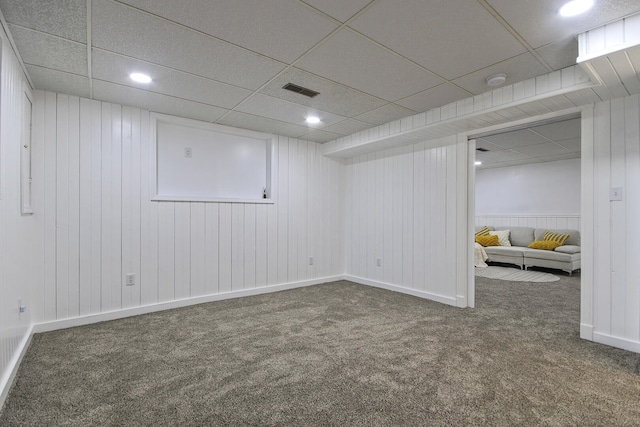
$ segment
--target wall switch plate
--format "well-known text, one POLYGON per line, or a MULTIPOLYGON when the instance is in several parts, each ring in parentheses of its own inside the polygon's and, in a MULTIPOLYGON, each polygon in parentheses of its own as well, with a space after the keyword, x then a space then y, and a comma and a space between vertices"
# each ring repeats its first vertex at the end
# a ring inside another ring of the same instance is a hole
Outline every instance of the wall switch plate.
POLYGON ((376 261, 376 265, 377 267, 381 267, 381 258, 377 258, 376 261))
POLYGON ((314 265, 314 259, 313 257, 309 257, 308 263, 310 266, 314 265))
POLYGON ((190 147, 185 147, 184 152, 184 156, 187 158, 192 158, 192 148, 190 147))
POLYGON ((126 286, 131 286, 135 285, 135 273, 130 273, 126 274, 126 286))
POLYGON ((610 191, 610 201, 622 201, 622 195, 623 197, 622 191, 622 187, 612 187, 610 191))

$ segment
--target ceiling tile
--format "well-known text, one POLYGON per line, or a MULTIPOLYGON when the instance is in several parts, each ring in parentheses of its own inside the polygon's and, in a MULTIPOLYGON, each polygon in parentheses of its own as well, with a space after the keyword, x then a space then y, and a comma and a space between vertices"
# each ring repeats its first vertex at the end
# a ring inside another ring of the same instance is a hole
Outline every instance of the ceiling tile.
POLYGON ((302 126, 306 126, 305 118, 309 115, 315 115, 320 118, 321 123, 313 127, 318 128, 330 125, 345 119, 345 117, 315 109, 257 93, 246 100, 235 109, 237 111, 269 118, 302 126))
POLYGON ((93 7, 92 34, 93 46, 191 73, 226 83, 255 90, 284 69, 284 65, 259 55, 163 20, 123 5, 104 0, 94 0, 93 7))
POLYGON ((342 22, 346 21, 368 4, 371 3, 371 0, 351 0, 347 1, 341 0, 304 0, 304 2, 329 15, 342 22))
POLYGON ((410 116, 416 113, 415 111, 391 103, 379 108, 355 117, 358 120, 376 125, 384 124, 394 120, 410 116))
POLYGON ((532 127, 531 129, 535 132, 548 138, 555 141, 571 139, 576 138, 580 138, 581 134, 581 121, 580 117, 575 119, 568 120, 532 127))
POLYGON ((263 132, 267 132, 279 135, 297 138, 304 134, 309 133, 309 129, 307 127, 295 125, 267 118, 252 115, 236 111, 231 111, 216 123, 235 127, 263 132))
POLYGON ((569 150, 557 144, 552 142, 547 143, 543 144, 532 145, 524 147, 519 147, 515 149, 520 153, 532 157, 543 157, 559 155, 564 154, 569 154, 569 150))
POLYGON ((336 28, 338 24, 325 16, 295 1, 271 0, 238 0, 218 2, 213 3, 209 0, 195 0, 184 2, 172 0, 124 0, 124 2, 179 23, 281 61, 291 63, 336 28))
POLYGON ((336 33, 300 61, 297 66, 313 73, 344 84, 369 94, 391 101, 398 100, 443 83, 444 81, 362 37, 346 29, 336 33))
POLYGON ((526 53, 477 71, 460 78, 453 80, 455 84, 463 88, 476 95, 495 89, 486 83, 486 78, 494 74, 503 73, 507 75, 506 81, 503 85, 508 85, 547 73, 548 71, 531 53, 526 53))
POLYGON ((558 141, 557 143, 562 146, 573 152, 577 153, 581 152, 581 138, 580 137, 558 141))
POLYGON ((86 43, 87 39, 86 32, 87 28, 86 21, 87 15, 86 0, 66 0, 62 1, 40 0, 0 0, 0 8, 7 22, 79 42, 86 43))
POLYGON ((259 92, 278 98, 348 117, 354 116, 379 107, 387 103, 381 99, 339 84, 296 68, 291 68, 279 75, 259 92), (321 93, 315 97, 310 98, 281 88, 288 83, 292 83, 321 93))
POLYGON ((580 33, 603 24, 623 17, 640 10, 640 4, 635 0, 598 0, 591 10, 581 15, 570 18, 563 18, 556 13, 567 0, 547 0, 525 1, 501 0, 489 0, 489 2, 497 11, 534 49, 542 46, 580 33))
MULTIPOLYGON (((479 138, 477 139, 476 140, 476 149, 480 148, 485 149, 491 151, 498 151, 506 149, 498 145, 492 143, 484 139, 480 138, 479 138)), ((480 153, 478 152, 475 154, 477 155, 480 153)))
POLYGON ((323 143, 328 142, 344 136, 330 132, 322 130, 315 130, 299 137, 303 139, 319 143, 323 143))
POLYGON ((23 61, 27 64, 31 64, 79 75, 87 76, 88 71, 87 62, 87 45, 21 27, 17 27, 13 25, 9 25, 10 31, 21 54, 23 61))
POLYGON ((483 153, 479 152, 476 153, 476 158, 484 162, 504 162, 509 161, 520 160, 528 158, 529 156, 525 154, 511 150, 502 150, 498 151, 492 151, 483 153))
POLYGON ((505 148, 514 148, 540 144, 544 144, 549 142, 548 139, 526 129, 514 131, 488 136, 481 138, 484 140, 505 148))
POLYGON ((544 157, 542 157, 535 159, 539 162, 548 162, 566 160, 581 158, 579 153, 570 153, 568 154, 560 154, 552 156, 544 157))
POLYGON ((446 83, 403 99, 395 103, 418 112, 422 112, 463 99, 470 97, 470 93, 450 83, 446 83))
POLYGON ((66 94, 83 97, 89 97, 89 79, 86 77, 45 68, 31 65, 26 65, 26 69, 34 84, 36 89, 41 89, 66 94))
POLYGON ((327 131, 342 135, 350 135, 363 130, 373 127, 373 125, 369 123, 364 122, 353 119, 348 119, 333 125, 322 128, 327 131))
POLYGON ((555 70, 559 70, 576 64, 576 60, 578 56, 578 41, 573 37, 569 37, 554 43, 536 49, 536 51, 546 62, 550 66, 555 70))
POLYGON ((398 0, 380 0, 352 22, 350 26, 380 43, 448 79, 453 79, 527 51, 493 16, 476 1, 460 0, 443 0, 426 2, 422 0, 402 0, 402 7, 398 7, 398 0))
POLYGON ((146 90, 176 97, 191 100, 229 109, 233 108, 252 93, 251 91, 182 72, 126 57, 97 49, 93 49, 92 58, 92 69, 94 78, 133 87, 141 87, 128 77, 131 72, 142 72, 152 77, 152 83, 142 88, 146 90))
POLYGON ((93 81, 94 98, 103 101, 116 103, 146 109, 152 111, 200 120, 210 122, 214 122, 224 115, 228 110, 220 108, 143 90, 97 80, 93 81))

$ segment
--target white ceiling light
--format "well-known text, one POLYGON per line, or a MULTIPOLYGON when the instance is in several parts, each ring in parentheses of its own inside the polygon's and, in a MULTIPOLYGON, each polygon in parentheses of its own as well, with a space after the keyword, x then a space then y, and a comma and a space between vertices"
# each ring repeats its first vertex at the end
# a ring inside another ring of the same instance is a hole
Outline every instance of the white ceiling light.
POLYGON ((506 74, 501 73, 499 74, 495 74, 490 76, 486 78, 486 81, 489 86, 498 86, 506 82, 506 74))
POLYGON ((573 0, 563 5, 559 10, 559 14, 564 17, 572 17, 583 13, 590 9, 593 6, 594 2, 593 0, 573 0))
POLYGON ((474 164, 475 165, 477 166, 482 165, 482 162, 480 161, 475 161, 474 164))
POLYGON ((316 116, 309 116, 306 118, 306 122, 309 124, 316 124, 320 123, 320 118, 319 118, 316 116))
POLYGON ((145 74, 139 73, 131 73, 130 76, 131 79, 136 82, 141 83, 147 84, 151 82, 152 81, 151 77, 145 74))

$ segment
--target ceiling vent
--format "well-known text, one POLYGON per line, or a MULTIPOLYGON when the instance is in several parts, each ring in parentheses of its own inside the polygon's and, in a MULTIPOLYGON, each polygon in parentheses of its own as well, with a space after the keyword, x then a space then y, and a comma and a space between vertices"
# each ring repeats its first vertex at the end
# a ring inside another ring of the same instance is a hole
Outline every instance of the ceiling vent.
POLYGON ((478 148, 475 150, 482 152, 488 152, 489 150, 485 148, 478 148))
POLYGON ((306 96, 312 98, 320 94, 319 93, 310 89, 299 86, 291 83, 288 83, 282 87, 284 89, 306 96))

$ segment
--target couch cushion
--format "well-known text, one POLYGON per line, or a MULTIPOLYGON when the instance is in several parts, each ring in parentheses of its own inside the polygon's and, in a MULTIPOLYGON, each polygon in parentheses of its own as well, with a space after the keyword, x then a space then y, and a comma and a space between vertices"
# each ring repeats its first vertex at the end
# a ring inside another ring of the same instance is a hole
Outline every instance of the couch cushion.
POLYGON ((488 255, 492 255, 513 256, 523 256, 526 248, 522 247, 512 246, 508 247, 504 246, 493 246, 489 247, 486 247, 485 250, 488 255))
POLYGON ((534 241, 534 233, 535 229, 531 227, 496 227, 496 230, 510 230, 510 241, 513 246, 517 246, 526 247, 534 241))
POLYGON ((554 250, 558 252, 570 254, 580 253, 582 251, 581 250, 580 246, 572 245, 565 245, 557 247, 554 250))
POLYGON ((567 234, 570 236, 564 243, 564 245, 571 245, 580 246, 580 233, 578 230, 566 229, 553 229, 539 228, 535 230, 535 240, 542 240, 544 235, 547 231, 552 233, 567 234))
POLYGON ((526 258, 540 259, 556 261, 563 262, 568 262, 580 260, 580 253, 570 254, 547 250, 529 249, 525 249, 524 256, 526 264, 526 258))
POLYGON ((492 226, 475 226, 475 233, 479 232, 480 231, 484 228, 488 228, 489 231, 493 231, 494 229, 494 227, 492 226))

